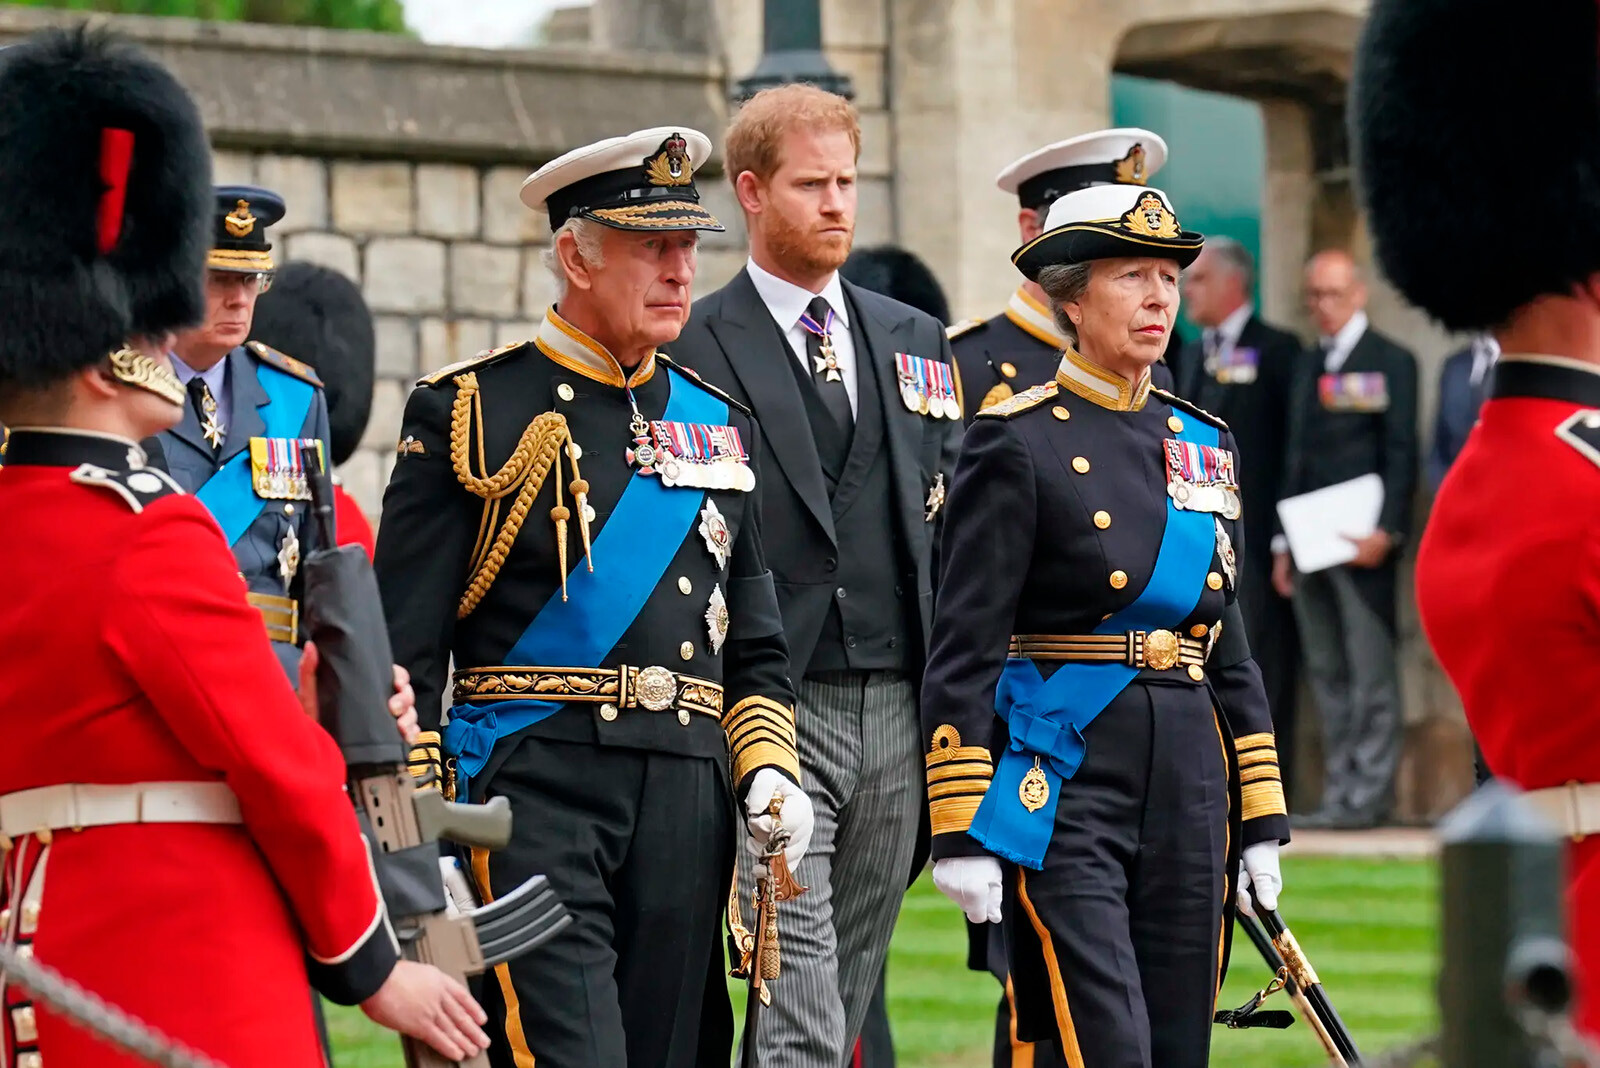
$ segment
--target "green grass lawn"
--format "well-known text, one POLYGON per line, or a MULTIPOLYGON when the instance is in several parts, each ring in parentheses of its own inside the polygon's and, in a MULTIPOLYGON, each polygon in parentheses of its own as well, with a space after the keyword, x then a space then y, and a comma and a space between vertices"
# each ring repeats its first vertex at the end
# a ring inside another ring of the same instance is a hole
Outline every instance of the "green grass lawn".
MULTIPOLYGON (((1368 1057, 1433 1030, 1438 1022, 1433 996, 1437 951, 1437 869, 1432 862, 1286 857, 1284 912, 1339 1011, 1368 1057)), ((965 970, 965 935, 959 912, 935 891, 925 876, 907 897, 890 953, 888 1000, 901 1068, 987 1068, 998 986, 990 976, 965 970)), ((1284 1031, 1214 1031, 1212 1065, 1305 1068, 1327 1064, 1319 1045, 1302 1023, 1284 1031)), ((399 1046, 355 1010, 332 1009, 329 1020, 335 1036, 336 1068, 400 1068, 399 1046)), ((1250 943, 1240 934, 1222 1001, 1229 1008, 1244 1002, 1269 976, 1250 943)), ((1279 994, 1269 1007, 1292 1007, 1279 994)), ((736 991, 736 1006, 742 1006, 742 992, 736 991)))

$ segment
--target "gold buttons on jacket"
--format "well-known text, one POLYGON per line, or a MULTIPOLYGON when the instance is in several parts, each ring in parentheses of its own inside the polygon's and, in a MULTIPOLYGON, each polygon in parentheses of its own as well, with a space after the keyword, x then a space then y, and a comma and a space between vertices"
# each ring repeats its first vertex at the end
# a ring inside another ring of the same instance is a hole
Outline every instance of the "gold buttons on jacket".
POLYGON ((1057 420, 1065 421, 1070 418, 1070 413, 1065 407, 1057 405, 1052 408, 1052 414, 1057 420))
POLYGON ((1173 415, 1168 418, 1167 423, 1170 430, 1174 433, 1178 433, 1182 431, 1184 427, 1183 421, 1177 415, 1173 415))
POLYGON ((1196 682, 1201 682, 1204 678, 1204 670, 1198 665, 1190 665, 1188 669, 1188 673, 1191 679, 1196 682))
POLYGON ((557 385, 557 394, 561 400, 571 402, 574 398, 574 391, 571 385, 563 382, 557 385))
POLYGON ((600 707, 599 713, 602 719, 607 722, 614 722, 618 717, 619 712, 615 705, 608 703, 603 703, 600 707))
POLYGON ((1190 632, 1192 637, 1201 638, 1206 636, 1208 632, 1207 626, 1203 624, 1197 624, 1192 627, 1190 632))
POLYGON ((1109 581, 1112 588, 1120 590, 1126 586, 1128 581, 1128 576, 1123 570, 1114 570, 1109 577, 1109 581))
POLYGON ((295 506, 291 503, 286 503, 284 506, 284 514, 291 516, 295 514, 295 506))
POLYGON ((677 718, 681 725, 687 726, 690 722, 691 716, 690 712, 686 709, 680 708, 677 713, 677 718))
POLYGON ((1111 517, 1108 511, 1101 510, 1094 513, 1093 520, 1096 527, 1103 530, 1108 528, 1111 524, 1111 517))
POLYGON ((36 1051, 31 1051, 19 1054, 17 1061, 17 1068, 42 1068, 43 1063, 41 1054, 36 1051))
POLYGON ((692 592, 692 582, 685 576, 680 576, 677 583, 680 592, 684 595, 690 595, 692 592))
POLYGON ((25 1005, 12 1010, 12 1020, 16 1038, 19 1043, 32 1043, 37 1041, 38 1035, 35 1011, 32 1005, 25 1005))
POLYGON ((686 641, 680 645, 680 655, 683 660, 687 661, 692 659, 694 655, 694 646, 692 642, 686 641))
POLYGON ((1013 378, 1018 374, 1017 369, 1013 363, 1007 361, 1001 363, 1000 370, 1003 376, 1007 378, 1013 378))
POLYGON ((1208 574, 1206 582, 1209 588, 1213 590, 1220 590, 1223 586, 1223 580, 1220 574, 1212 572, 1208 574))
POLYGON ((1078 456, 1072 460, 1072 467, 1077 473, 1084 474, 1090 470, 1090 463, 1086 457, 1078 456))

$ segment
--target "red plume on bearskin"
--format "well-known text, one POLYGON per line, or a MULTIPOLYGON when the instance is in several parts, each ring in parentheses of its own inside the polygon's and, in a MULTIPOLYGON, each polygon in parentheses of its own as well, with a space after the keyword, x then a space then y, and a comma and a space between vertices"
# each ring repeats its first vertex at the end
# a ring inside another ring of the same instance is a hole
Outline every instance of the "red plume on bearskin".
POLYGON ((1486 329, 1502 324, 1513 310, 1540 294, 1569 292, 1573 285, 1600 271, 1600 14, 1595 0, 1545 0, 1517 5, 1497 0, 1374 0, 1357 56, 1349 114, 1360 182, 1379 261, 1390 280, 1413 302, 1451 329, 1486 329))
POLYGON ((170 72, 140 51, 100 31, 44 31, 0 52, 0 378, 29 388, 46 384, 96 362, 134 335, 156 335, 198 323, 204 314, 204 275, 212 212, 209 147, 196 105, 170 72))

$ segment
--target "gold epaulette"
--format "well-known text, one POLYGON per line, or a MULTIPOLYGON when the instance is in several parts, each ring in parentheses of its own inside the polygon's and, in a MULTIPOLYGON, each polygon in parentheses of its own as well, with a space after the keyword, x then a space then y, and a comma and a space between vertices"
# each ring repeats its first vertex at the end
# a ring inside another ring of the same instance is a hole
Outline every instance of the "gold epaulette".
POLYGON ((966 319, 946 327, 947 340, 953 341, 987 324, 987 320, 979 319, 966 319))
POLYGON ((1057 395, 1059 388, 1055 381, 1034 386, 981 410, 977 414, 979 418, 995 418, 1008 419, 1034 408, 1057 395))
POLYGON ((931 829, 932 834, 964 833, 968 829, 993 777, 993 759, 988 749, 982 746, 963 746, 959 732, 953 725, 943 724, 933 732, 930 749, 925 758, 931 829))
POLYGON ((1287 815, 1286 805, 1274 735, 1270 731, 1238 737, 1235 741, 1241 786, 1241 816, 1244 821, 1262 817, 1287 815))
POLYGON ((258 341, 248 341, 246 348, 254 355, 263 362, 275 368, 320 388, 324 384, 311 366, 258 341))
POLYGON ((530 344, 530 341, 517 341, 489 350, 484 350, 469 358, 450 364, 417 379, 415 385, 420 386, 434 386, 459 373, 470 369, 474 369, 504 357, 530 344))
POLYGON ((1218 429, 1226 431, 1229 429, 1225 421, 1195 404, 1177 395, 1165 390, 1153 387, 1149 392, 1160 397, 1171 406, 1189 413, 1205 421, 1218 429))
POLYGON ((747 416, 753 417, 752 410, 722 389, 708 382, 696 371, 674 360, 669 354, 657 350, 657 360, 688 378, 701 388, 712 394, 747 416))

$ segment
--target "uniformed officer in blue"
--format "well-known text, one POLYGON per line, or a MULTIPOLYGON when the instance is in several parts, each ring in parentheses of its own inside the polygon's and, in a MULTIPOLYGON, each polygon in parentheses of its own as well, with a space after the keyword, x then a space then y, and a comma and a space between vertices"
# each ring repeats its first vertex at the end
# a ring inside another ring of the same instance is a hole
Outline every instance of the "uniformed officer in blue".
POLYGON ((531 341, 508 345, 423 377, 407 402, 396 464, 384 501, 375 560, 396 658, 411 671, 425 728, 447 689, 453 702, 440 742, 465 800, 508 799, 517 820, 507 849, 471 853, 472 874, 485 897, 545 872, 575 921, 543 947, 496 969, 485 990, 495 1068, 681 1068, 730 1062, 732 1031, 719 934, 738 840, 764 841, 773 827, 767 807, 778 798, 792 866, 810 841, 812 805, 800 788, 790 668, 775 588, 760 544, 757 430, 747 410, 660 353, 688 317, 699 230, 723 229, 700 204, 693 176, 712 146, 700 132, 665 126, 585 146, 545 165, 523 185, 522 202, 547 214, 554 237, 546 258, 560 294, 531 341))
POLYGON ((318 544, 298 445, 315 440, 326 464, 329 421, 320 381, 309 366, 260 342, 247 342, 257 297, 270 285, 276 267, 267 230, 285 215, 285 201, 272 191, 250 186, 223 186, 216 189, 216 229, 208 262, 205 324, 178 335, 171 363, 187 391, 188 405, 180 424, 158 436, 160 461, 187 492, 195 493, 216 517, 234 551, 251 603, 261 612, 265 628, 291 680, 299 677, 299 562, 318 544))
MULTIPOLYGON (((1075 190, 1103 184, 1146 185, 1165 164, 1169 151, 1163 138, 1151 131, 1138 128, 1118 128, 1083 134, 1036 149, 1007 165, 994 179, 1000 191, 1018 198, 1018 235, 1025 244, 1040 235, 1052 203, 1075 190)), ((1049 381, 1069 340, 1057 327, 1047 299, 1037 283, 1024 279, 1000 313, 987 319, 969 319, 952 325, 947 331, 964 387, 967 423, 978 411, 1034 385, 1049 381)), ((1154 385, 1171 389, 1171 373, 1163 361, 1152 366, 1154 385)))
POLYGON ((1240 502, 1234 438, 1219 420, 1150 384, 1150 368, 1165 349, 1177 310, 1179 270, 1196 258, 1204 240, 1182 229, 1164 192, 1136 185, 1105 185, 1073 192, 1052 205, 1043 233, 1012 256, 1024 276, 1040 285, 1070 343, 1052 380, 981 412, 967 433, 948 501, 941 583, 922 702, 936 885, 976 921, 1004 918, 1021 1041, 1057 1038, 1066 1064, 1091 1068, 1204 1068, 1239 864, 1264 903, 1274 908, 1280 885, 1276 850, 1289 832, 1268 708, 1236 607, 1242 507, 1270 507, 1270 502, 1240 502))

